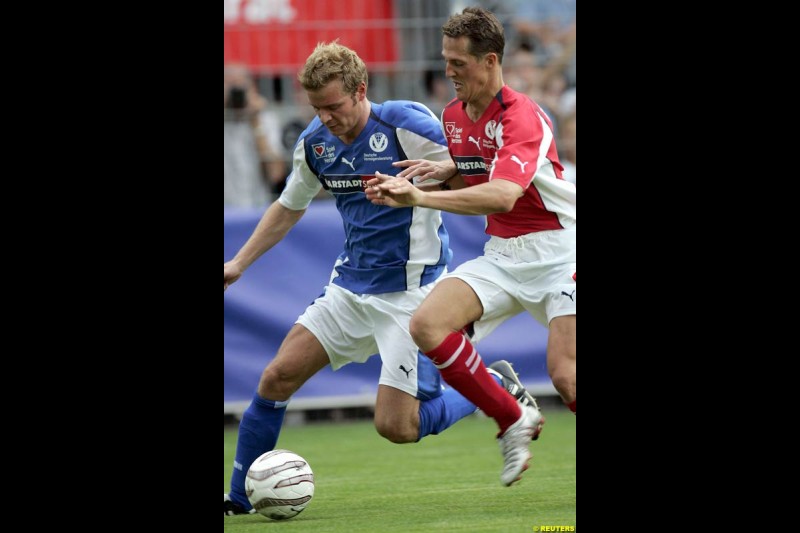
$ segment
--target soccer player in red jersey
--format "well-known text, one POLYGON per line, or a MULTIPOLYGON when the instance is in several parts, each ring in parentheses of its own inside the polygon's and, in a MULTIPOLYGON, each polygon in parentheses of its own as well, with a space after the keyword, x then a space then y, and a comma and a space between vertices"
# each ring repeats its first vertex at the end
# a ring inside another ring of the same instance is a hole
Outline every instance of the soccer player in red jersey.
POLYGON ((421 206, 462 214, 487 216, 486 233, 490 236, 483 255, 462 264, 435 287, 412 317, 410 329, 416 343, 434 362, 446 381, 496 421, 499 427, 498 440, 505 460, 501 480, 506 486, 518 480, 530 461, 529 442, 537 437, 544 419, 535 405, 514 401, 491 377, 473 345, 503 321, 525 310, 548 329, 547 362, 549 374, 564 403, 576 412, 576 188, 562 178, 551 120, 531 98, 503 84, 502 63, 505 40, 502 25, 491 12, 473 6, 451 17, 442 27, 446 75, 453 83, 457 97, 446 106, 441 118, 452 161, 440 162, 409 160, 394 163, 404 169, 395 177, 379 173, 368 182, 367 197, 375 204, 392 206, 421 206), (441 190, 421 190, 413 185, 411 180, 441 182, 441 190))

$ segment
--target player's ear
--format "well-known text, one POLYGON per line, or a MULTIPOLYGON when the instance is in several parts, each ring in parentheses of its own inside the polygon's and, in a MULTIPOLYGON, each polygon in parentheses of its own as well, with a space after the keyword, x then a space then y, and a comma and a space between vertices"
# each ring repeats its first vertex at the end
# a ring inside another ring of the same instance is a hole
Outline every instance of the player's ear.
POLYGON ((358 86, 356 92, 357 97, 357 101, 362 101, 366 96, 366 90, 367 86, 365 82, 362 81, 358 86))

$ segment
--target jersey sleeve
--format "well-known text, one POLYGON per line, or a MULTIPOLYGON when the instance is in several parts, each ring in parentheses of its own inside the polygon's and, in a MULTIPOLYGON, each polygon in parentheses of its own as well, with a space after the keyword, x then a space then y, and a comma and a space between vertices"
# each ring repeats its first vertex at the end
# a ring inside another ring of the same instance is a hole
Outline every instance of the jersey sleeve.
POLYGON ((398 128, 397 135, 402 148, 408 159, 421 159, 440 162, 451 159, 446 145, 417 134, 412 131, 398 128))
POLYGON ((490 174, 489 179, 503 179, 514 182, 527 189, 537 172, 545 167, 551 167, 551 157, 557 162, 557 157, 552 129, 542 111, 534 109, 533 113, 508 113, 496 128, 495 137, 498 147, 490 174))
POLYGON ((403 101, 405 102, 393 102, 394 106, 391 110, 396 117, 398 139, 407 159, 422 159, 439 162, 450 159, 444 132, 440 122, 432 111, 422 104, 417 102, 403 101))
POLYGON ((309 167, 306 159, 305 146, 305 140, 302 136, 295 146, 293 157, 293 168, 291 174, 288 176, 286 186, 278 200, 285 207, 292 210, 305 210, 322 187, 314 172, 309 167))

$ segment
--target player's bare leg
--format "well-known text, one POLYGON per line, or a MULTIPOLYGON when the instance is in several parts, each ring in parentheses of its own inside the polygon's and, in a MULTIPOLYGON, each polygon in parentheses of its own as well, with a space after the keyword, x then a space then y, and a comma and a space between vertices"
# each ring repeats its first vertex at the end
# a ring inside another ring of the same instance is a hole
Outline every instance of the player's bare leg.
POLYGON ((529 445, 542 420, 541 413, 533 406, 521 405, 501 386, 487 370, 480 356, 466 336, 461 331, 465 326, 479 319, 483 313, 483 307, 477 295, 467 283, 457 278, 448 278, 441 281, 424 301, 412 318, 410 325, 410 331, 417 345, 433 360, 446 382, 455 388, 485 413, 496 420, 499 430, 497 437, 504 459, 501 481, 504 485, 511 485, 527 469, 530 458, 529 445))
POLYGON ((419 437, 419 412, 420 400, 401 390, 382 384, 378 388, 374 421, 376 429, 381 436, 394 443, 409 443, 416 442, 419 437))
POLYGON ((258 387, 258 395, 265 399, 279 401, 286 401, 310 378, 330 363, 329 357, 318 339, 306 328, 300 324, 295 324, 282 343, 275 358, 270 362, 263 372, 258 387))
POLYGON ((547 361, 548 371, 554 386, 560 395, 564 403, 569 406, 572 411, 576 413, 576 314, 557 317, 550 321, 547 354, 547 361))
POLYGON ((329 358, 317 338, 306 328, 299 324, 295 324, 281 345, 276 356, 267 366, 263 372, 256 392, 251 403, 245 411, 240 422, 233 468, 230 493, 224 495, 224 507, 225 515, 250 513, 252 508, 245 493, 244 483, 247 471, 254 460, 265 452, 275 448, 282 426, 288 401, 292 395, 312 376, 329 364, 329 358))

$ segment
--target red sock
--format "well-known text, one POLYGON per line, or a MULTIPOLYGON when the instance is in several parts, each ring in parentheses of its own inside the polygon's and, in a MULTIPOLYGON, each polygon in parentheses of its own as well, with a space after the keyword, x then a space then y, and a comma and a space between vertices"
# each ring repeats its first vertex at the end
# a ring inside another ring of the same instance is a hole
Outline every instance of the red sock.
POLYGON ((488 373, 480 356, 466 337, 460 333, 453 332, 437 347, 426 354, 433 360, 445 381, 489 416, 495 419, 500 430, 498 435, 502 435, 506 429, 521 417, 521 409, 514 398, 488 373))
POLYGON ((574 413, 576 413, 576 400, 573 400, 572 402, 568 404, 569 409, 574 413))

